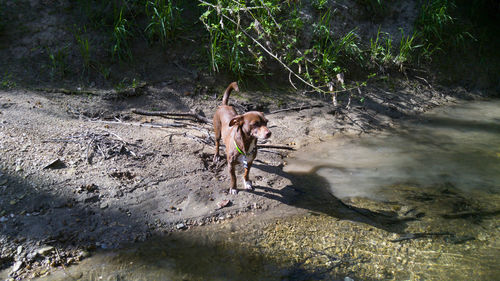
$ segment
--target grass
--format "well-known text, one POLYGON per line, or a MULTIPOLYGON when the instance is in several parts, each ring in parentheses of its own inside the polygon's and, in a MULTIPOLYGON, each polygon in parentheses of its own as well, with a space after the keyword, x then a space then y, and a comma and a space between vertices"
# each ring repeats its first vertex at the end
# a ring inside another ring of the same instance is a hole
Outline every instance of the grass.
POLYGON ((428 0, 423 3, 418 19, 415 24, 417 32, 416 36, 418 37, 422 45, 421 57, 427 60, 429 60, 438 53, 444 54, 453 49, 465 49, 465 42, 476 40, 469 31, 467 25, 456 22, 458 20, 451 15, 457 8, 455 1, 449 0, 428 0))
POLYGON ((46 48, 47 53, 48 53, 50 73, 50 76, 53 80, 57 77, 64 77, 66 74, 68 70, 67 58, 68 56, 69 45, 65 45, 65 46, 61 48, 56 50, 52 50, 48 48, 46 48))
POLYGON ((124 17, 124 9, 122 6, 119 11, 120 12, 115 15, 115 19, 112 34, 112 47, 111 49, 112 59, 117 60, 121 62, 128 61, 132 61, 132 53, 129 44, 129 40, 132 36, 130 29, 129 21, 124 17))
POLYGON ((78 46, 78 49, 82 59, 83 67, 83 72, 89 71, 90 70, 91 62, 91 49, 89 40, 83 33, 86 33, 86 28, 84 25, 83 30, 83 32, 82 31, 75 27, 75 29, 73 33, 78 46))
POLYGON ((150 42, 159 41, 164 48, 166 48, 170 40, 174 39, 181 28, 182 21, 181 18, 181 9, 177 6, 174 5, 172 0, 155 0, 155 1, 146 1, 146 14, 149 19, 149 23, 145 30, 148 36, 150 42))
POLYGON ((16 82, 12 80, 13 75, 11 73, 5 72, 5 74, 1 77, 0 82, 0 89, 6 90, 15 88, 17 86, 16 82))

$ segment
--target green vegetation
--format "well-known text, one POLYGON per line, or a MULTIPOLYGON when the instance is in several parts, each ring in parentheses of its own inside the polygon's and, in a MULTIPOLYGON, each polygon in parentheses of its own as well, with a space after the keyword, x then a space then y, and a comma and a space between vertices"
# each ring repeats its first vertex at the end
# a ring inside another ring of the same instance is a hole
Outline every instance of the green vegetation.
POLYGON ((52 50, 48 48, 46 48, 47 53, 48 53, 50 73, 51 78, 54 79, 57 77, 60 78, 65 76, 67 72, 68 68, 67 62, 66 62, 68 54, 69 45, 65 45, 65 46, 57 50, 52 50))
POLYGON ((146 1, 146 14, 150 21, 145 30, 151 43, 152 42, 159 40, 162 46, 166 48, 169 41, 174 39, 181 27, 181 9, 173 4, 171 0, 168 1, 164 0, 146 1))
POLYGON ((437 52, 445 52, 453 48, 463 48, 465 43, 466 39, 474 40, 474 37, 467 31, 467 27, 456 22, 456 19, 451 16, 452 11, 456 9, 455 1, 445 0, 429 0, 424 2, 419 17, 414 25, 418 31, 418 36, 422 42, 423 46, 423 50, 422 55, 426 58, 430 58, 437 52))
POLYGON ((115 18, 113 30, 112 35, 112 46, 111 53, 113 59, 118 59, 120 62, 132 60, 132 53, 129 45, 129 41, 132 36, 129 23, 127 19, 123 15, 124 8, 122 7, 119 12, 115 18))
MULTIPOLYGON (((89 40, 86 36, 82 34, 82 31, 75 28, 74 35, 76 41, 79 48, 79 50, 83 63, 84 71, 89 71, 90 67, 91 59, 91 55, 90 44, 89 40)), ((83 30, 83 32, 86 32, 86 28, 84 25, 83 30)))
POLYGON ((15 82, 12 79, 13 74, 7 72, 2 76, 0 78, 0 89, 5 89, 5 90, 14 88, 17 86, 15 82))
MULTIPOLYGON (((356 80, 362 84, 372 77, 392 71, 404 72, 409 68, 420 68, 431 63, 444 54, 475 49, 484 53, 493 51, 481 45, 477 48, 471 47, 478 37, 482 43, 488 34, 475 27, 479 20, 471 9, 483 13, 495 1, 477 0, 469 2, 462 0, 419 0, 420 10, 412 31, 400 29, 402 34, 390 34, 379 29, 373 38, 360 38, 357 28, 346 29, 337 25, 345 19, 342 5, 328 0, 294 1, 272 0, 119 0, 111 1, 89 0, 79 0, 72 3, 71 9, 76 16, 73 30, 75 44, 48 50, 51 77, 67 75, 68 66, 67 57, 71 46, 81 59, 82 76, 96 73, 109 80, 112 66, 117 63, 124 65, 135 62, 134 57, 138 45, 144 48, 146 42, 151 49, 157 46, 166 51, 187 44, 191 38, 196 38, 197 57, 202 59, 193 62, 204 71, 228 73, 241 80, 250 76, 255 78, 272 75, 288 78, 293 85, 321 92, 327 91, 329 84, 338 82, 337 74, 345 74, 349 79, 345 82, 356 80), (91 34, 98 34, 107 36, 92 38, 91 34)), ((374 22, 382 19, 391 12, 392 0, 356 0, 358 8, 374 22)), ((5 8, 0 4, 0 15, 5 8)))

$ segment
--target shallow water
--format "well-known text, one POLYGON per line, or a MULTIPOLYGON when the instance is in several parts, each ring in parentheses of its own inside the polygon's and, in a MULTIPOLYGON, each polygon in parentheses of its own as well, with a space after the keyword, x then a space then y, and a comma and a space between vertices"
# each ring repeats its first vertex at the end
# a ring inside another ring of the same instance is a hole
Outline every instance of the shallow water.
POLYGON ((308 172, 315 171, 330 182, 332 191, 339 198, 361 196, 379 199, 385 199, 383 195, 384 189, 395 184, 409 184, 423 186, 437 185, 447 183, 465 191, 478 189, 496 193, 500 192, 500 101, 476 102, 438 109, 424 115, 417 120, 403 122, 401 126, 392 131, 377 135, 358 138, 350 138, 344 137, 325 142, 308 151, 299 153, 284 169, 288 172, 308 172))
POLYGON ((469 103, 435 110, 414 121, 407 121, 391 132, 362 138, 334 138, 294 156, 286 167, 287 172, 303 173, 302 197, 296 206, 300 209, 285 207, 262 214, 249 214, 222 223, 179 232, 122 250, 98 252, 78 265, 56 271, 40 280, 493 280, 497 280, 500 275, 500 151, 500 101, 469 103), (326 187, 336 196, 331 198, 319 193, 325 182, 321 179, 326 179, 326 187))

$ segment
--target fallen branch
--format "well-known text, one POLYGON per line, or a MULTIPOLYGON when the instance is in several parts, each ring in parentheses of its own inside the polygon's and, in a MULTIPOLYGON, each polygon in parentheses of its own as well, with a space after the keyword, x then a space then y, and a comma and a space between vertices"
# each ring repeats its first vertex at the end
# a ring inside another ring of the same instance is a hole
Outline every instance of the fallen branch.
POLYGON ((455 213, 449 214, 444 214, 440 215, 444 218, 449 219, 454 219, 470 217, 479 216, 493 216, 498 215, 500 214, 500 210, 494 210, 492 211, 468 211, 455 213))
POLYGON ((210 120, 205 117, 195 113, 189 112, 175 112, 157 111, 151 112, 153 111, 146 111, 138 109, 133 109, 132 112, 136 114, 150 116, 158 116, 168 118, 172 116, 183 117, 191 117, 195 119, 197 121, 203 123, 210 123, 210 120))
POLYGON ((408 240, 423 238, 435 236, 450 236, 454 235, 454 234, 447 232, 436 232, 432 233, 409 233, 401 235, 399 238, 392 240, 389 241, 392 242, 399 242, 403 241, 408 240))
POLYGON ((143 127, 156 128, 184 128, 188 126, 185 124, 172 123, 168 124, 152 123, 134 123, 117 121, 113 121, 95 120, 91 120, 88 122, 94 123, 113 124, 131 126, 143 127))
POLYGON ((299 111, 301 110, 315 108, 324 107, 324 105, 320 104, 315 104, 317 105, 313 105, 303 106, 295 107, 283 109, 281 109, 269 112, 267 115, 273 114, 281 112, 292 111, 299 111))
POLYGON ((275 149, 292 150, 293 151, 296 149, 294 148, 289 146, 281 145, 257 145, 258 148, 262 148, 275 149))
POLYGON ((61 88, 36 88, 33 90, 37 91, 49 93, 61 93, 69 95, 78 95, 83 94, 94 95, 98 95, 98 91, 86 90, 73 90, 61 88))

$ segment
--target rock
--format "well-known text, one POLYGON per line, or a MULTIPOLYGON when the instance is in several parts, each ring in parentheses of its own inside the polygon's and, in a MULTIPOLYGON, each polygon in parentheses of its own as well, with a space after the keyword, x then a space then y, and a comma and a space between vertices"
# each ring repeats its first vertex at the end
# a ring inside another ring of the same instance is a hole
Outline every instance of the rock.
POLYGON ((218 210, 219 209, 221 209, 225 207, 230 205, 231 201, 226 199, 227 200, 223 200, 217 203, 218 210))
POLYGON ((42 248, 41 248, 37 250, 37 253, 40 255, 45 256, 49 254, 53 251, 54 251, 54 247, 52 246, 47 246, 42 248))
POLYGON ((0 217, 0 222, 2 223, 8 221, 8 218, 6 217, 0 217))
POLYGON ((23 171, 23 169, 21 165, 16 165, 15 172, 19 172, 23 171))
POLYGON ((353 281, 355 280, 349 277, 345 277, 344 280, 345 281, 353 281))
POLYGON ((23 264, 23 262, 22 261, 19 261, 15 262, 12 268, 11 273, 11 274, 16 272, 20 270, 23 264))
POLYGON ((79 252, 78 255, 78 256, 82 258, 86 258, 90 257, 90 253, 84 250, 83 250, 79 252))
POLYGON ((45 165, 43 169, 60 169, 65 168, 67 167, 65 163, 59 159, 55 159, 57 160, 53 160, 46 165, 45 165))
POLYGON ((17 249, 16 253, 18 256, 21 255, 21 254, 23 250, 23 246, 21 245, 17 247, 17 249))
POLYGON ((83 202, 86 203, 93 203, 99 201, 99 196, 97 195, 91 195, 93 196, 88 196, 83 199, 83 202))
POLYGON ((187 227, 184 223, 180 223, 176 225, 176 228, 179 230, 183 230, 187 228, 187 227))
POLYGON ((108 207, 108 203, 106 203, 104 202, 100 204, 100 209, 106 209, 108 207))

